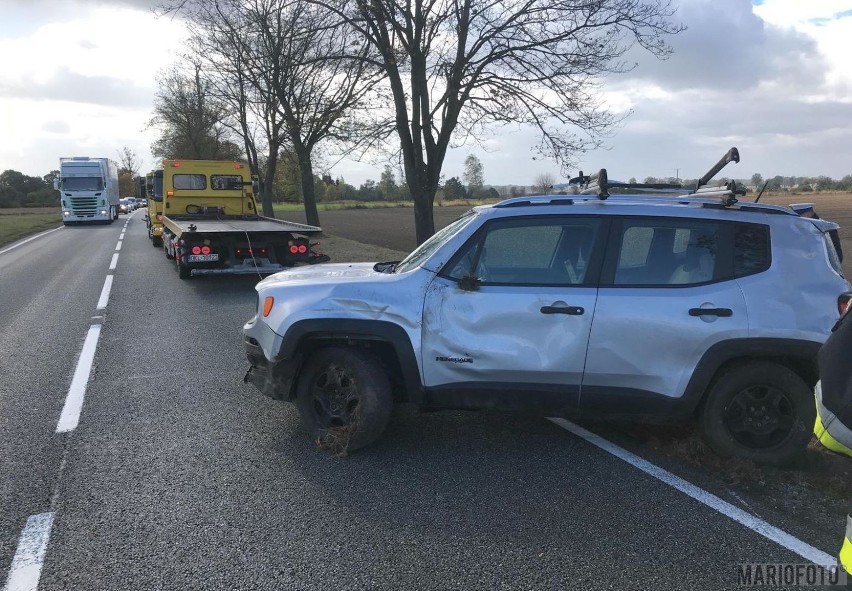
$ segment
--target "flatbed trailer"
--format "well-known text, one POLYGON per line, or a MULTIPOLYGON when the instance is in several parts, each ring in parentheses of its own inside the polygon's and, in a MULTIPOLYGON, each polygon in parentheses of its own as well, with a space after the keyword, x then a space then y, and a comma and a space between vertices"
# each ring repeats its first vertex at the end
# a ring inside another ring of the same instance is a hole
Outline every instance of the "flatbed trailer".
POLYGON ((167 258, 174 260, 181 278, 209 274, 269 274, 300 264, 312 264, 329 261, 329 257, 315 250, 320 243, 315 240, 322 232, 322 228, 258 215, 254 197, 257 189, 245 166, 239 163, 215 161, 165 161, 163 170, 162 225, 162 245, 167 258))

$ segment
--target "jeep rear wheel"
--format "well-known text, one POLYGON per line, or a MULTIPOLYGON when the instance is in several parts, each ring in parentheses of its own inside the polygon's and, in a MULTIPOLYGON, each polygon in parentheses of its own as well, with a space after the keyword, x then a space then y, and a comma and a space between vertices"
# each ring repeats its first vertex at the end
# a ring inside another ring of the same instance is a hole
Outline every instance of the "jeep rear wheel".
POLYGON ((296 404, 303 422, 319 447, 328 449, 340 455, 369 445, 379 437, 387 426, 392 410, 392 394, 389 380, 379 361, 371 354, 357 349, 325 348, 315 352, 305 365, 298 380, 296 404))
POLYGON ((795 372, 780 364, 764 361, 757 361, 734 366, 720 374, 708 392, 701 411, 700 422, 705 440, 712 449, 724 457, 735 456, 770 465, 782 465, 790 463, 804 452, 811 438, 816 412, 813 394, 808 386, 795 372))

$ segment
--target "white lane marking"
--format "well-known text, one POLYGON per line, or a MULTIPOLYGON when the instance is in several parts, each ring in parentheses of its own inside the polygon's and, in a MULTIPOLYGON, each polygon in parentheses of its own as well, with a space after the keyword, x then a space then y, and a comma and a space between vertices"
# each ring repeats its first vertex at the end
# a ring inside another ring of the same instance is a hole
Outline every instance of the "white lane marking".
POLYGON ((96 309, 99 310, 105 309, 108 303, 110 295, 112 285, 113 281, 113 275, 107 275, 104 285, 97 304, 96 309))
POLYGON ((125 235, 125 234, 126 233, 122 232, 119 237, 119 240, 123 240, 125 235))
POLYGON ((815 564, 832 568, 837 564, 836 558, 812 546, 763 520, 758 518, 689 482, 593 433, 569 421, 559 418, 549 418, 550 421, 648 474, 714 510, 741 524, 777 544, 782 546, 815 564))
POLYGON ((21 241, 14 245, 3 250, 0 250, 0 255, 10 251, 29 242, 37 239, 53 232, 63 229, 64 225, 59 227, 40 233, 21 241))
POLYGON ((13 558, 4 591, 33 591, 37 590, 43 564, 46 553, 55 513, 47 512, 30 516, 20 536, 16 552, 13 558))
POLYGON ((119 253, 114 253, 109 267, 109 270, 115 270, 116 268, 119 257, 119 253))
POLYGON ((120 251, 122 246, 122 242, 120 239, 117 243, 115 250, 118 251, 120 251))
POLYGON ((101 324, 90 325, 75 371, 56 429, 57 434, 74 430, 78 425, 83 402, 93 363, 101 330, 101 324))

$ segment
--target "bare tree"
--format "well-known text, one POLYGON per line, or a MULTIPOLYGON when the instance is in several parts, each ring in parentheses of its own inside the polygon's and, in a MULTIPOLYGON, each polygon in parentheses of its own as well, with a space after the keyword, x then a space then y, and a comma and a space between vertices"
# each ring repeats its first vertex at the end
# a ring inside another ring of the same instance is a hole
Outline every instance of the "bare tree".
POLYGON ((139 175, 139 169, 141 165, 141 160, 134 150, 133 150, 127 146, 125 146, 118 150, 119 166, 119 170, 129 173, 134 178, 139 175))
POLYGON ((308 224, 319 225, 319 219, 314 191, 313 153, 320 142, 352 139, 352 111, 381 77, 381 71, 373 61, 367 59, 367 45, 353 52, 347 24, 331 18, 330 14, 303 0, 195 0, 182 3, 180 8, 192 24, 199 57, 219 71, 227 71, 229 76, 218 76, 217 92, 235 109, 239 124, 234 126, 243 138, 250 158, 259 164, 255 141, 250 141, 250 120, 261 123, 266 133, 266 186, 271 186, 279 151, 285 144, 298 158, 302 193, 308 224))
POLYGON ((239 160, 242 156, 239 146, 232 141, 229 129, 222 124, 225 109, 212 95, 209 82, 202 76, 201 64, 197 61, 191 64, 192 72, 186 73, 175 67, 160 74, 154 106, 154 115, 148 125, 160 129, 161 135, 152 146, 152 152, 156 157, 170 158, 239 160))
POLYGON ((534 184, 532 186, 536 194, 542 194, 547 195, 552 190, 555 179, 554 175, 547 173, 539 173, 535 178, 534 184))
POLYGON ((473 154, 471 154, 466 157, 464 164, 464 172, 463 176, 464 180, 467 184, 467 190, 469 195, 473 198, 478 197, 483 188, 484 182, 484 168, 478 157, 473 154))
POLYGON ((636 43, 658 57, 666 57, 670 50, 662 38, 683 28, 667 21, 674 13, 669 0, 413 0, 310 0, 352 25, 363 40, 379 52, 378 64, 386 71, 392 99, 388 107, 392 110, 403 159, 406 180, 415 202, 416 239, 419 244, 434 233, 433 202, 446 152, 454 142, 480 139, 485 128, 494 124, 530 125, 541 133, 540 152, 562 164, 570 164, 577 153, 599 146, 601 136, 618 118, 600 108, 596 85, 603 75, 630 69, 621 58, 636 43))

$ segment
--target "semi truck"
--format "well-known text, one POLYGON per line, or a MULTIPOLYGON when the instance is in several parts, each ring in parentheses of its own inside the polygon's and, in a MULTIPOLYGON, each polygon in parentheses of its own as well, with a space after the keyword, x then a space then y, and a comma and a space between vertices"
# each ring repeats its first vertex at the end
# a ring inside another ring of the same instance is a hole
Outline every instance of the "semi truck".
POLYGON ((59 191, 64 225, 68 225, 89 222, 102 222, 111 223, 118 218, 119 208, 119 199, 118 168, 116 163, 108 158, 77 157, 60 157, 59 177, 54 180, 54 189, 59 191))
POLYGON ((312 264, 329 261, 329 257, 316 250, 320 243, 313 240, 322 233, 319 227, 265 217, 258 213, 257 203, 258 183, 246 164, 230 161, 189 160, 163 160, 162 176, 162 245, 167 258, 175 261, 180 278, 187 279, 194 275, 217 274, 270 274, 298 264, 312 264))

